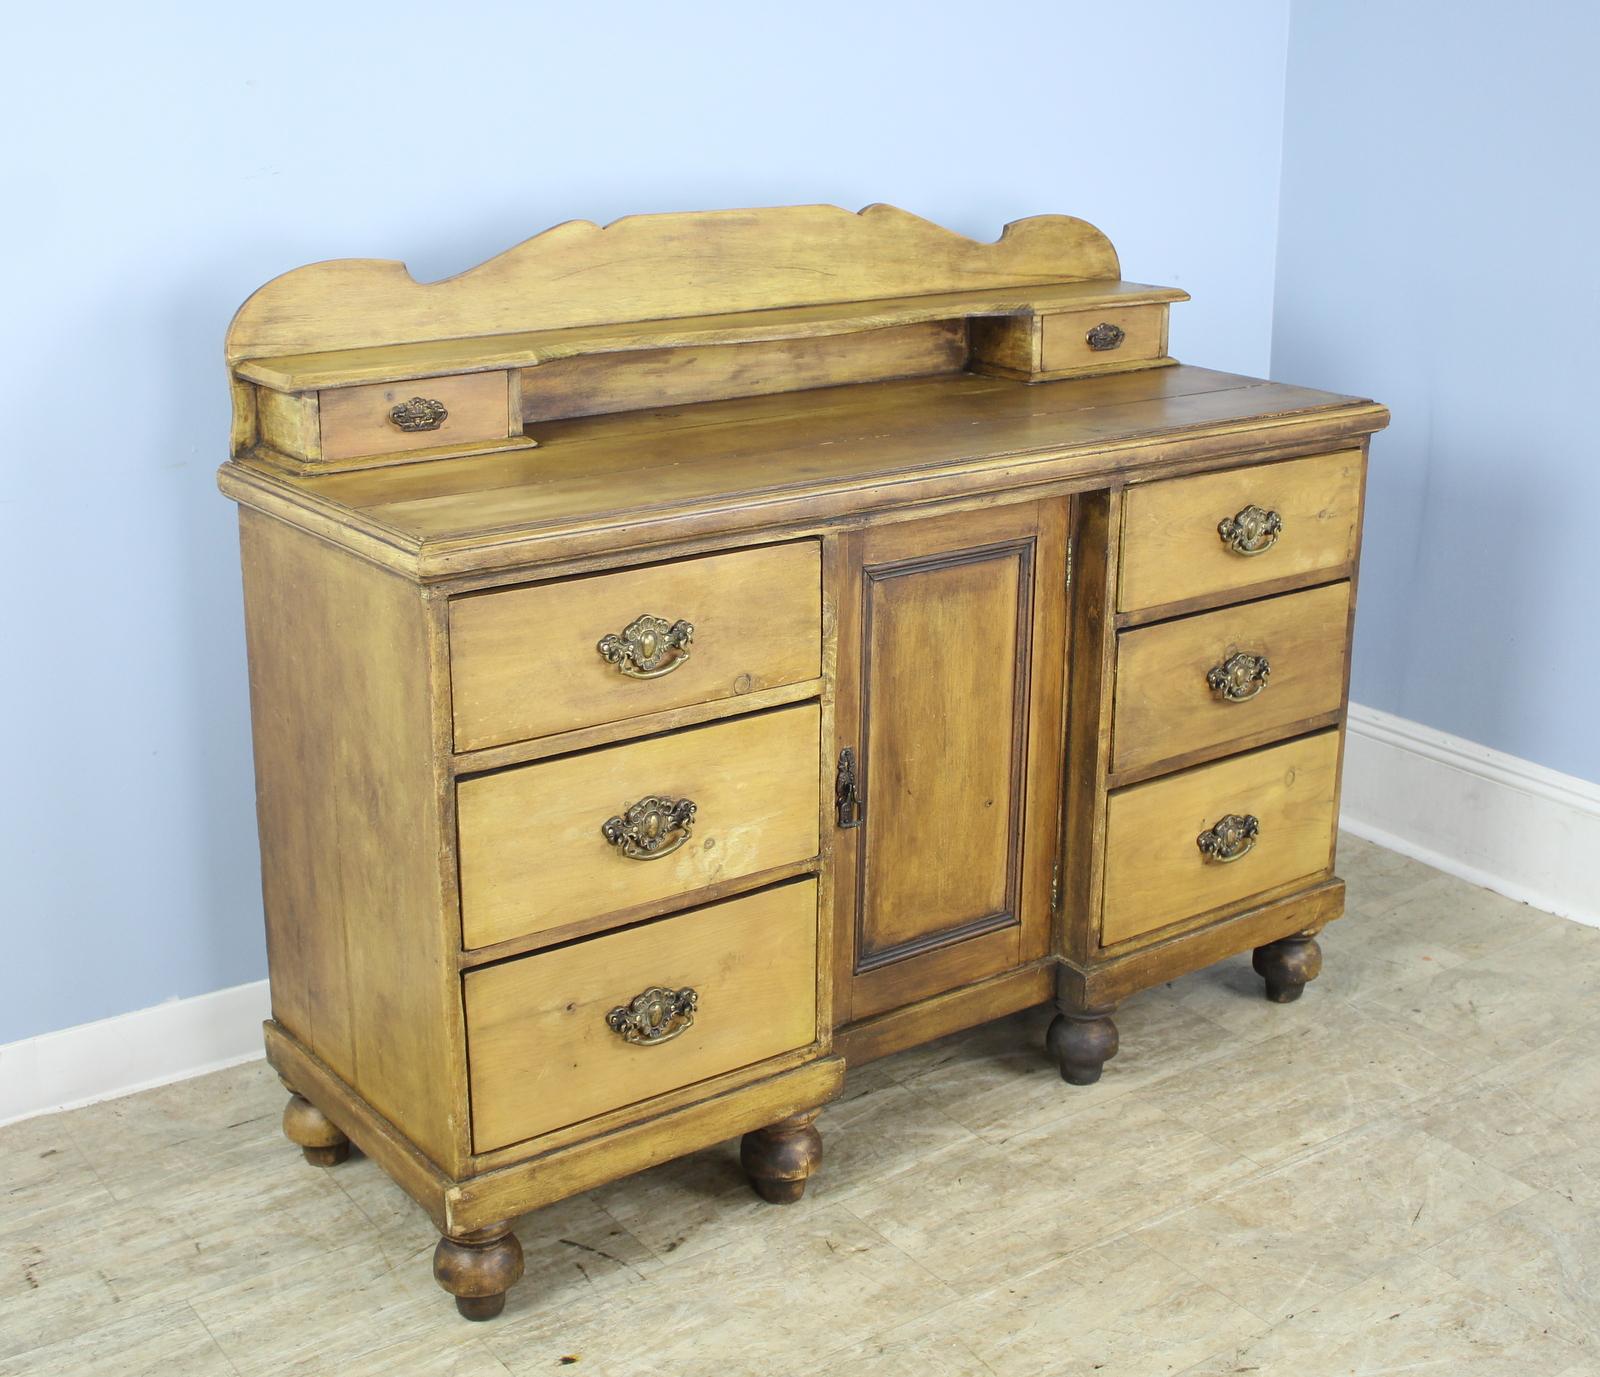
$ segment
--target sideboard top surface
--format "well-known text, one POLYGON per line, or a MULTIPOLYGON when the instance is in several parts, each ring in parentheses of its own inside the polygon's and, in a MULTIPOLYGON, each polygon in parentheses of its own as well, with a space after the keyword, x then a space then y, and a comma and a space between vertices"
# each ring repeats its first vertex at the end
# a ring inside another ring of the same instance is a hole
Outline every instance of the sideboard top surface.
POLYGON ((1168 368, 1034 385, 965 374, 847 386, 543 423, 537 449, 381 470, 299 477, 245 458, 225 464, 220 479, 229 496, 331 536, 386 564, 429 579, 650 543, 654 530, 680 537, 842 517, 851 513, 1045 484, 1081 487, 1163 476, 1269 447, 1354 444, 1388 422, 1385 408, 1363 399, 1181 365, 1168 368))

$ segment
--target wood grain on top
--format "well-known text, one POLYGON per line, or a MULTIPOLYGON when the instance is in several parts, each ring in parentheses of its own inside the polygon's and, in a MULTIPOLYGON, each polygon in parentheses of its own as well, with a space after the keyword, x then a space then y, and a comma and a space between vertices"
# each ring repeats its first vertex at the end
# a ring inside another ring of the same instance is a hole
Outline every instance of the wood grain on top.
POLYGON ((1014 485, 1021 471, 1032 484, 1141 475, 1156 460, 1171 465, 1176 444, 1189 435, 1208 438, 1212 452, 1271 444, 1276 429, 1333 442, 1381 427, 1388 413, 1360 399, 1196 368, 1179 367, 1037 385, 959 374, 548 422, 531 428, 541 445, 535 450, 370 472, 295 477, 247 460, 225 465, 221 481, 229 495, 297 519, 296 510, 322 515, 335 539, 362 531, 406 566, 427 573, 500 566, 557 549, 698 515, 720 531, 793 513, 828 518, 830 499, 848 499, 854 507, 967 495, 1014 485), (1160 451, 1139 447, 1158 435, 1168 440, 1160 451))

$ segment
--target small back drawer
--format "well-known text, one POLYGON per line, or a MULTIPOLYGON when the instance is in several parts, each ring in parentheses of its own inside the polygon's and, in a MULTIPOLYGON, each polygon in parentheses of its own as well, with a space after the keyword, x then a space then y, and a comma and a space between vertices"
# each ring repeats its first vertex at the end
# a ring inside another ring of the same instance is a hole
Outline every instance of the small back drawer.
POLYGON ((452 600, 449 617, 455 747, 464 751, 568 731, 814 679, 821 664, 821 568, 818 542, 802 541, 533 586, 471 594, 452 600))
POLYGON ((1166 355, 1168 307, 1162 303, 1045 315, 1041 322, 1041 370, 1047 374, 1071 370, 1112 369, 1160 359, 1166 355))
POLYGON ((504 440, 521 429, 520 415, 512 419, 510 382, 506 371, 466 374, 324 390, 319 395, 321 458, 328 462, 449 446, 468 446, 504 440))
POLYGON ((819 838, 819 707, 805 704, 464 779, 456 786, 463 941, 467 949, 548 931, 627 909, 692 899, 698 889, 815 857, 819 838), (673 807, 692 804, 693 812, 674 823, 673 807), (655 802, 628 817, 635 804, 655 802))
POLYGON ((1342 705, 1347 651, 1350 584, 1342 582, 1127 631, 1118 636, 1113 725, 1112 770, 1121 773, 1283 728, 1336 710, 1342 705))
POLYGON ((1334 837, 1339 731, 1332 730, 1113 792, 1108 805, 1101 946, 1109 946, 1302 879, 1310 882, 1330 867, 1334 837), (1243 820, 1244 827, 1223 823, 1229 818, 1243 820), (1211 839, 1208 850, 1199 845, 1203 834, 1211 839))
POLYGON ((1359 516, 1363 457, 1359 449, 1129 487, 1125 494, 1118 610, 1132 611, 1241 590, 1285 578, 1348 568, 1354 560, 1359 516))
POLYGON ((469 973, 464 978, 474 1149, 482 1153, 640 1102, 680 1087, 808 1045, 816 1039, 817 882, 808 879, 469 973))

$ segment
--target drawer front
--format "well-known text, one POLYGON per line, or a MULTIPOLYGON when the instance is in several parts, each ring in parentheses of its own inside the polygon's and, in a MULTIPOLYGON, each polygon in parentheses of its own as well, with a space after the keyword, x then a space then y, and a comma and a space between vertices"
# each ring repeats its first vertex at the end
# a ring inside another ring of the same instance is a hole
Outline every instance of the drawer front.
POLYGON ((1363 454, 1355 450, 1131 487, 1125 492, 1119 609, 1128 612, 1238 590, 1288 577, 1346 570, 1354 560, 1361 492, 1363 454))
POLYGON ((462 597, 451 602, 450 616, 455 748, 467 750, 567 731, 813 679, 820 675, 820 547, 815 540, 722 554, 605 575, 462 597), (660 619, 654 641, 648 625, 628 634, 641 617, 660 619), (688 636, 671 630, 681 622, 692 628, 688 636))
POLYGON ((464 975, 474 1149, 484 1153, 812 1043, 816 1035, 816 882, 809 879, 464 975), (646 992, 665 992, 656 1002, 646 992), (654 1030, 649 1006, 657 1008, 654 1030))
POLYGON ((1101 943, 1109 946, 1301 879, 1312 881, 1330 867, 1334 835, 1339 732, 1329 731, 1114 792, 1109 799, 1101 943), (1227 815, 1256 820, 1255 837, 1236 840, 1217 826, 1227 815), (1214 854, 1208 855, 1198 844, 1202 833, 1214 837, 1214 854))
POLYGON ((506 372, 490 372, 325 390, 319 393, 322 459, 331 461, 506 439, 512 433, 510 383, 506 372), (398 406, 404 410, 398 421, 393 413, 398 406), (437 407, 446 414, 439 420, 437 407))
POLYGON ((1343 702, 1350 585, 1343 582, 1120 633, 1118 638, 1113 727, 1113 771, 1127 771, 1291 725, 1338 709, 1343 702))
POLYGON ((1166 355, 1167 307, 1159 304, 1047 315, 1042 318, 1041 365, 1043 372, 1118 366, 1161 358, 1166 355))
POLYGON ((818 851, 820 709, 806 704, 462 780, 457 787, 460 882, 464 942, 468 949, 544 932, 633 907, 686 901, 710 885, 812 858, 818 851), (629 809, 650 798, 664 802, 637 811, 630 820, 629 809), (674 815, 674 805, 693 804, 692 816, 674 815))

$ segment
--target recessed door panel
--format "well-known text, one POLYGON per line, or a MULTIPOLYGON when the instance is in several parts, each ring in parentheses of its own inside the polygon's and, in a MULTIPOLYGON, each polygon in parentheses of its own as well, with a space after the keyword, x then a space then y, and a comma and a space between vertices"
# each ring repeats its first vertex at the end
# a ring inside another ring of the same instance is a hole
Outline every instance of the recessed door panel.
POLYGON ((1065 504, 1030 504, 876 528, 853 538, 852 584, 841 621, 840 745, 855 752, 855 786, 861 801, 860 824, 840 848, 840 897, 850 919, 841 925, 840 1020, 859 1019, 1005 971, 1043 953, 1048 938, 1049 876, 1053 847, 1060 710, 1061 636, 1045 630, 1063 616, 1065 504), (1054 644, 1053 668, 1042 665, 1046 643, 1054 644))
POLYGON ((1026 629, 1032 540, 991 549, 943 554, 866 571, 864 721, 862 786, 872 803, 866 814, 858 970, 870 969, 953 934, 1015 924, 1027 690, 1026 629))

